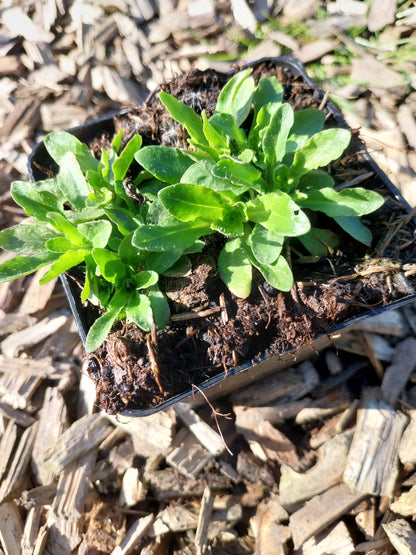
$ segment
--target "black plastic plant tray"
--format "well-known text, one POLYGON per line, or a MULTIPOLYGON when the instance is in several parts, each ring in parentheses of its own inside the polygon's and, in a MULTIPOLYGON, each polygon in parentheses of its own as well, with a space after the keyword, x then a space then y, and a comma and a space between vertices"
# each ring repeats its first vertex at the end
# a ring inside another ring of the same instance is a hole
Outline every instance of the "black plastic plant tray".
MULTIPOLYGON (((397 300, 383 307, 373 309, 344 321, 330 329, 327 334, 321 334, 315 338, 312 347, 306 346, 297 351, 293 350, 282 355, 254 361, 249 361, 236 368, 223 372, 200 383, 197 388, 188 390, 176 395, 154 407, 142 410, 125 410, 120 415, 130 417, 140 417, 149 415, 165 409, 179 402, 200 403, 207 393, 210 399, 219 397, 302 360, 332 344, 332 336, 338 335, 345 328, 390 309, 396 309, 416 300, 416 293, 397 300)), ((66 275, 61 275, 61 280, 82 341, 85 344, 88 327, 86 314, 90 309, 82 305, 78 287, 75 282, 66 275)), ((105 132, 112 136, 115 132, 113 119, 114 115, 126 114, 130 110, 123 110, 122 112, 98 119, 67 130, 88 145, 95 138, 105 132)), ((42 140, 34 149, 28 160, 29 177, 33 182, 47 178, 58 169, 49 155, 42 140)), ((307 74, 302 64, 290 55, 273 58, 265 58, 243 67, 255 65, 263 61, 270 61, 290 71, 294 78, 301 77, 306 84, 316 89, 323 99, 324 94, 307 74)), ((367 152, 363 157, 407 213, 411 213, 411 208, 391 181, 367 152)), ((325 107, 336 119, 340 125, 347 127, 344 119, 339 111, 332 103, 328 102, 325 107)))

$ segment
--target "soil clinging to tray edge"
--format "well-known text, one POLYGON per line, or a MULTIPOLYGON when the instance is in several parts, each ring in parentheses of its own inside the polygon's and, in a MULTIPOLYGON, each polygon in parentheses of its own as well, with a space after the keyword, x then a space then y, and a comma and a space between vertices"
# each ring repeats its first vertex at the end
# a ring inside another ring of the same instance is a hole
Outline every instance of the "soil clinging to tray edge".
MULTIPOLYGON (((386 197, 385 205, 375 213, 362 219, 373 232, 373 248, 369 249, 351 239, 340 230, 341 246, 330 258, 311 265, 291 259, 296 284, 290 293, 277 292, 259 274, 254 277, 251 295, 246 299, 239 299, 230 294, 217 274, 213 254, 218 251, 220 237, 215 235, 208 237, 204 251, 191 257, 192 272, 180 278, 165 278, 163 284, 171 305, 172 317, 168 328, 147 335, 134 325, 119 323, 98 351, 87 357, 86 369, 96 386, 98 404, 109 413, 150 408, 208 378, 250 361, 281 354, 304 345, 311 345, 316 334, 327 333, 337 323, 415 292, 416 282, 414 263, 416 256, 414 224, 377 174, 359 179, 373 170, 363 157, 363 146, 354 133, 354 139, 343 159, 332 164, 328 169, 338 184, 354 180, 361 186, 378 191, 386 197)), ((173 121, 158 100, 156 94, 152 94, 144 106, 115 119, 115 129, 123 128, 125 143, 135 132, 142 135, 144 144, 161 144, 186 148, 185 131, 173 121)), ((229 76, 211 70, 191 72, 164 85, 160 89, 170 92, 199 112, 205 107, 208 117, 215 107, 217 95, 229 76)), ((285 86, 285 99, 295 108, 320 107, 323 95, 299 78, 293 79, 287 69, 267 62, 260 62, 252 73, 256 78, 274 73, 285 86)), ((102 136, 89 146, 98 153, 113 137, 102 136)), ((326 112, 328 126, 338 125, 331 107, 321 106, 326 112)), ((133 197, 140 199, 127 179, 126 188, 133 197)))

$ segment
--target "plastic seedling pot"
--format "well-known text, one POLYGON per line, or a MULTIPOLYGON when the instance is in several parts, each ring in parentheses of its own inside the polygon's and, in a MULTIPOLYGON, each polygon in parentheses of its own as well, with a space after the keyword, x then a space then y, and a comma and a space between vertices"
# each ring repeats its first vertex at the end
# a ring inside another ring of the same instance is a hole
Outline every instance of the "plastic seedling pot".
MULTIPOLYGON (((317 334, 312 343, 275 356, 268 357, 264 355, 253 360, 249 360, 237 367, 220 372, 216 375, 197 384, 197 388, 190 387, 186 390, 150 408, 138 409, 128 407, 119 414, 130 417, 146 416, 166 408, 179 402, 186 402, 192 404, 199 404, 205 395, 210 399, 220 397, 287 367, 312 355, 330 345, 333 338, 341 333, 343 329, 386 310, 397 308, 416 300, 416 293, 410 285, 399 298, 382 307, 372 307, 331 327, 324 333, 317 334)), ((81 303, 79 286, 66 275, 62 275, 61 280, 77 325, 81 339, 84 343, 92 319, 90 308, 81 303)), ((300 62, 290 56, 263 59, 249 65, 257 68, 262 64, 273 64, 279 69, 314 91, 315 97, 324 102, 324 94, 308 76, 300 62)), ((115 134, 114 116, 109 116, 69 130, 73 134, 79 139, 89 145, 104 133, 111 137, 115 134)), ((32 182, 44 179, 56 172, 57 167, 49 156, 42 141, 34 149, 29 159, 29 172, 32 182)), ((362 162, 390 192, 395 201, 400 204, 404 217, 412 211, 397 189, 366 152, 361 155, 362 162)), ((327 102, 325 106, 326 113, 332 116, 340 126, 347 127, 342 116, 335 106, 327 102)), ((415 223, 410 216, 406 224, 415 227, 415 223)), ((129 114, 129 110, 124 110, 121 115, 129 114)), ((149 98, 155 97, 153 92, 149 98)))

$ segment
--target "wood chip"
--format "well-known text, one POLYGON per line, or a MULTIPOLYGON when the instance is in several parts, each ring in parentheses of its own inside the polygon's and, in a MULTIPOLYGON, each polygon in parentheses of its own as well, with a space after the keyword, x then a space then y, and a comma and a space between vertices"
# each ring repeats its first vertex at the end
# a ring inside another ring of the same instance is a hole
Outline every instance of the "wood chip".
POLYGON ((39 376, 33 376, 22 374, 16 374, 6 373, 0 379, 0 393, 2 400, 11 406, 16 409, 27 409, 31 399, 35 393, 38 387, 42 382, 42 378, 39 376))
POLYGON ((186 506, 174 502, 158 513, 153 523, 149 532, 149 535, 153 537, 171 532, 183 532, 190 529, 195 530, 198 524, 198 514, 196 508, 191 505, 186 506))
POLYGON ((344 522, 341 521, 322 537, 316 538, 312 538, 305 542, 302 548, 302 555, 322 555, 323 553, 327 554, 331 553, 339 555, 350 555, 354 550, 354 544, 347 527, 344 522))
POLYGON ((407 471, 416 469, 416 444, 414 440, 416 436, 416 411, 412 409, 409 413, 410 421, 405 429, 400 441, 399 450, 399 455, 400 461, 407 471))
POLYGON ((409 328, 400 310, 390 310, 360 321, 352 326, 351 329, 357 330, 361 330, 378 334, 391 335, 397 337, 403 337, 409 334, 409 328))
POLYGON ((93 468, 97 457, 98 449, 92 449, 87 453, 67 464, 60 474, 57 486, 56 495, 52 504, 47 523, 49 531, 47 545, 47 549, 51 553, 56 553, 69 554, 81 541, 80 519, 82 515, 86 497, 88 490, 93 468))
POLYGON ((153 513, 139 519, 130 527, 122 541, 111 553, 111 555, 127 555, 132 552, 134 548, 138 545, 148 532, 154 520, 153 513))
POLYGON ((2 351, 6 356, 13 357, 17 356, 20 351, 37 344, 56 332, 67 322, 68 314, 56 313, 45 318, 27 330, 22 330, 11 335, 6 339, 2 341, 1 346, 2 351))
POLYGON ((356 82, 364 84, 377 94, 381 94, 387 88, 392 88, 404 86, 404 80, 401 74, 397 72, 370 55, 366 55, 365 57, 359 58, 353 58, 351 69, 351 79, 356 82))
POLYGON ((50 42, 54 40, 54 34, 44 30, 41 26, 37 26, 23 11, 20 7, 13 7, 15 8, 10 8, 3 11, 2 16, 3 23, 9 28, 12 33, 15 33, 17 29, 20 34, 29 40, 50 42))
POLYGON ((33 555, 33 548, 36 542, 38 536, 41 523, 41 519, 43 515, 43 507, 37 506, 39 507, 34 507, 29 510, 25 523, 23 532, 21 542, 22 555, 33 555))
POLYGON ((206 487, 202 497, 195 536, 195 544, 197 555, 203 555, 207 552, 208 546, 208 528, 211 518, 214 500, 214 496, 209 487, 206 487))
POLYGON ((251 525, 256 539, 255 548, 256 555, 286 555, 287 551, 287 543, 291 536, 290 531, 288 526, 281 523, 288 521, 289 516, 280 503, 279 499, 276 495, 272 495, 267 501, 260 504, 257 509, 256 514, 251 520, 251 525))
POLYGON ((108 96, 110 98, 116 102, 122 103, 127 106, 136 106, 142 103, 147 96, 148 90, 126 79, 121 76, 112 68, 105 66, 97 66, 92 69, 91 75, 94 88, 98 90, 104 90, 108 96))
POLYGON ((306 64, 319 59, 326 54, 335 50, 339 47, 338 41, 331 39, 322 39, 315 41, 311 42, 297 50, 296 55, 302 63, 306 64))
POLYGON ((368 17, 368 28, 372 33, 379 31, 391 23, 394 23, 397 6, 397 0, 372 0, 368 17))
POLYGON ((266 462, 268 460, 275 460, 281 464, 285 464, 295 469, 299 468, 299 459, 294 444, 290 441, 288 437, 275 427, 269 421, 260 421, 252 428, 237 428, 244 436, 249 443, 254 454, 266 462))
POLYGON ((409 145, 414 149, 416 149, 416 122, 415 115, 407 104, 403 104, 399 106, 397 113, 397 119, 401 130, 405 136, 409 145))
POLYGON ((50 446, 62 436, 63 432, 67 429, 69 424, 66 404, 61 392, 56 388, 51 387, 46 389, 42 408, 39 414, 39 425, 37 439, 32 452, 32 468, 37 480, 39 484, 47 485, 53 482, 54 476, 53 471, 47 468, 44 463, 44 454, 50 446), (52 419, 50 415, 55 415, 52 419))
POLYGON ((0 451, 1 455, 0 464, 0 484, 5 473, 14 450, 15 443, 17 438, 17 427, 16 423, 12 420, 10 420, 7 425, 5 432, 1 435, 0 444, 0 451))
POLYGON ((347 464, 344 474, 344 482, 356 491, 376 495, 393 496, 399 474, 398 453, 400 439, 407 422, 407 417, 403 414, 395 411, 388 405, 382 401, 370 399, 363 408, 358 410, 357 425, 349 453, 347 464))
POLYGON ((176 427, 176 419, 173 411, 168 410, 155 413, 149 416, 138 418, 130 418, 127 416, 109 417, 110 421, 116 426, 121 428, 124 432, 130 434, 137 454, 150 457, 161 453, 165 453, 171 446, 176 427))
POLYGON ((178 473, 176 469, 169 467, 163 470, 153 470, 146 472, 145 477, 148 480, 152 493, 156 500, 163 501, 167 501, 173 499, 182 498, 186 499, 198 496, 202 496, 206 483, 203 479, 187 478, 178 473))
POLYGON ((61 435, 56 439, 44 453, 41 460, 41 464, 56 475, 63 471, 64 468, 78 457, 92 449, 101 443, 107 435, 111 432, 112 428, 107 419, 102 414, 94 414, 92 415, 87 415, 76 421, 61 435))
POLYGON ((23 525, 18 507, 14 501, 10 501, 0 504, 0 538, 2 547, 7 555, 12 554, 16 554, 17 555, 21 553, 21 540, 23 533, 23 525))
POLYGON ((401 494, 398 499, 393 502, 390 506, 390 510, 405 517, 413 517, 416 513, 416 486, 413 486, 410 490, 401 494))
POLYGON ((190 477, 196 477, 207 465, 209 461, 213 459, 214 454, 205 449, 196 438, 192 432, 183 427, 176 435, 172 446, 172 450, 167 454, 166 459, 167 463, 176 468, 184 475, 190 477))
POLYGON ((19 307, 19 313, 30 315, 35 313, 45 308, 47 302, 49 301, 56 284, 57 278, 53 279, 44 285, 39 285, 39 279, 45 274, 45 269, 43 268, 37 271, 33 276, 27 288, 19 307))
POLYGON ((225 445, 222 437, 200 418, 196 412, 184 403, 177 403, 175 406, 175 410, 177 414, 201 444, 204 447, 211 453, 216 456, 221 454, 225 449, 225 445))
POLYGON ((301 4, 296 0, 285 0, 283 7, 283 12, 286 19, 293 20, 302 21, 312 17, 316 14, 317 6, 315 0, 303 0, 301 4))
POLYGON ((391 365, 387 367, 381 388, 381 394, 384 401, 392 406, 396 404, 398 398, 401 392, 407 383, 411 374, 416 368, 416 338, 412 337, 408 337, 396 346, 395 351, 394 358, 391 365))
POLYGON ((383 525, 383 528, 393 546, 397 551, 399 555, 411 555, 416 553, 416 532, 406 520, 402 519, 398 519, 383 525))
POLYGON ((27 470, 29 465, 33 446, 36 436, 38 424, 36 421, 32 426, 26 429, 23 433, 20 439, 12 460, 0 486, 0 503, 8 499, 12 496, 20 493, 24 488, 25 484, 29 477, 27 470))
POLYGON ((233 14, 235 19, 243 29, 245 29, 253 33, 256 31, 257 25, 257 21, 253 13, 250 9, 248 5, 245 0, 231 0, 231 5, 233 14))
POLYGON ((290 516, 289 525, 291 531, 295 549, 299 548, 304 542, 321 531, 324 528, 332 524, 335 520, 344 515, 366 497, 364 493, 353 492, 344 484, 339 484, 321 494, 306 502, 304 506, 290 516))
POLYGON ((288 368, 268 377, 249 387, 243 388, 231 395, 231 399, 234 405, 258 406, 267 404, 278 399, 283 402, 294 401, 306 395, 319 381, 318 375, 312 364, 308 360, 298 366, 296 369, 288 368))
POLYGON ((7 419, 12 420, 17 424, 23 427, 27 427, 32 425, 36 420, 31 416, 25 412, 20 410, 16 410, 6 403, 0 401, 0 414, 7 418, 7 419))
POLYGON ((0 336, 6 336, 26 328, 36 323, 36 319, 32 317, 26 315, 13 313, 9 314, 2 315, 2 317, 0 320, 0 336))
POLYGON ((295 504, 311 498, 315 495, 319 494, 342 481, 342 477, 346 465, 349 447, 352 439, 353 432, 346 432, 336 436, 332 439, 326 442, 319 450, 317 454, 318 462, 311 468, 304 473, 297 472, 287 465, 282 465, 280 470, 281 474, 279 485, 280 499, 284 506, 295 504))
POLYGON ((134 467, 129 467, 125 472, 123 476, 119 499, 119 503, 120 507, 132 507, 141 501, 145 500, 147 492, 147 487, 140 477, 139 469, 134 467))
POLYGON ((292 419, 304 408, 309 404, 309 399, 303 399, 302 400, 289 403, 277 403, 272 406, 248 407, 241 405, 234 406, 233 410, 236 415, 236 426, 239 428, 251 428, 259 422, 266 420, 273 424, 282 423, 286 420, 292 419))

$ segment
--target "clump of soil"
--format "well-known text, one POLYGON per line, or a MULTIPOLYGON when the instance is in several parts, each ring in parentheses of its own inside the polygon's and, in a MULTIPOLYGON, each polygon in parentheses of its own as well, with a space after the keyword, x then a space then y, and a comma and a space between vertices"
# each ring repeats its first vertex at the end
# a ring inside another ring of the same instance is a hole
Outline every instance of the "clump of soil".
MULTIPOLYGON (((208 238, 203 252, 190 257, 192 271, 181 278, 165 278, 163 285, 171 306, 172 316, 170 324, 165 329, 146 334, 134 325, 119 322, 99 350, 87 358, 87 370, 96 385, 98 404, 109 413, 119 413, 126 409, 148 409, 214 376, 251 361, 258 361, 263 357, 275 356, 311 343, 318 334, 329 333, 333 327, 353 317, 379 308, 395 300, 414 294, 416 283, 414 262, 416 258, 415 225, 377 174, 368 175, 373 169, 365 157, 363 146, 356 134, 344 158, 328 167, 337 183, 358 179, 360 186, 375 190, 386 196, 385 206, 363 219, 373 232, 373 247, 369 249, 351 239, 340 230, 342 247, 329 258, 310 265, 302 254, 300 244, 294 244, 292 263, 296 284, 290 293, 278 292, 265 282, 260 274, 255 276, 251 293, 247 299, 238 299, 228 292, 219 277, 215 265, 220 238, 214 235, 208 238)), ((123 128, 125 141, 139 131, 145 144, 159 144, 186 148, 185 131, 171 119, 154 92, 141 108, 115 118, 115 130, 123 128)), ((276 74, 285 87, 285 99, 297 109, 312 107, 324 109, 328 126, 345 125, 332 107, 324 103, 322 92, 310 86, 301 77, 293 76, 287 66, 268 62, 261 62, 255 65, 254 77, 276 74)), ((217 95, 227 80, 227 75, 208 70, 204 72, 194 71, 163 85, 161 89, 170 92, 200 113, 204 108, 209 116, 215 106, 217 95)), ((94 150, 113 138, 100 136, 90 147, 94 150)), ((125 185, 133 197, 137 194, 130 185, 138 168, 134 169, 125 185)))

